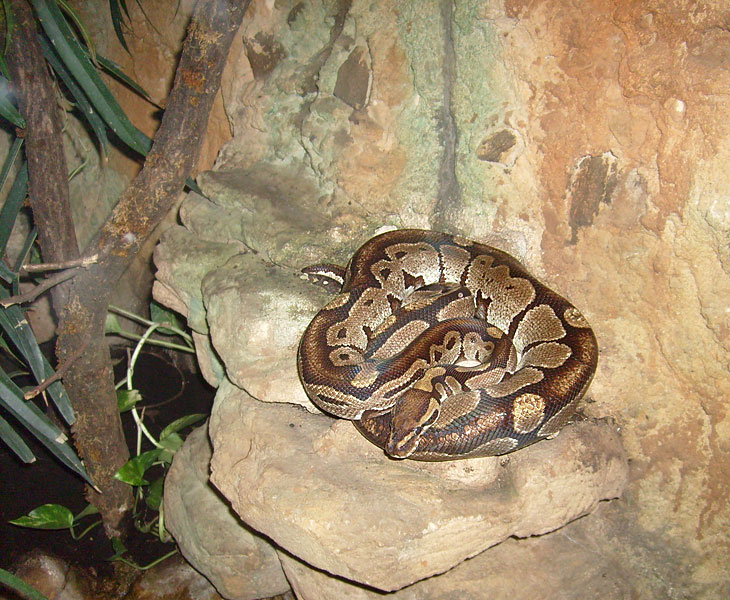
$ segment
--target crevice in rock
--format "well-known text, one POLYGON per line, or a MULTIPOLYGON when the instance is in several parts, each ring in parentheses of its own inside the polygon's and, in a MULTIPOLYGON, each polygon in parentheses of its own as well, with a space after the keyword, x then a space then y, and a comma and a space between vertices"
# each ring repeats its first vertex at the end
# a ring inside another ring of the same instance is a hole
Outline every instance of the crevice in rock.
POLYGON ((434 226, 438 229, 449 230, 456 217, 456 212, 461 203, 461 190, 456 175, 456 152, 458 141, 458 133, 456 121, 452 109, 452 104, 456 74, 456 57, 453 36, 453 0, 441 0, 441 13, 444 45, 442 70, 444 83, 443 100, 440 118, 440 138, 443 150, 441 162, 438 173, 439 190, 434 217, 434 226))
MULTIPOLYGON (((352 0, 340 0, 336 5, 336 12, 332 15, 333 23, 328 41, 318 53, 311 60, 307 66, 301 81, 299 91, 303 99, 301 107, 297 116, 295 125, 299 134, 300 144, 308 160, 308 167, 310 171, 320 182, 324 184, 314 165, 309 149, 304 141, 303 124, 311 113, 311 107, 319 95, 318 83, 320 72, 329 59, 336 43, 343 31, 346 19, 352 4, 352 0)), ((328 186, 322 185, 323 190, 328 186)))

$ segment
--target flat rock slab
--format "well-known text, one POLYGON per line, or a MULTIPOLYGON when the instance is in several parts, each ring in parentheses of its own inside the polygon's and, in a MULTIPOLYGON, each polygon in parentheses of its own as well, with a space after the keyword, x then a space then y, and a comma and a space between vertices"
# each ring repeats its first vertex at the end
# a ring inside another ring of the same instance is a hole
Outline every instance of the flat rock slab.
POLYGON ((392 460, 364 439, 347 421, 337 420, 284 403, 261 403, 226 381, 219 390, 210 423, 210 435, 215 450, 211 464, 211 479, 245 523, 303 562, 328 573, 383 591, 392 591, 447 570, 511 536, 524 537, 546 533, 594 510, 600 500, 619 497, 628 479, 627 460, 615 427, 604 421, 582 421, 566 427, 556 439, 544 441, 508 456, 433 463, 392 460))

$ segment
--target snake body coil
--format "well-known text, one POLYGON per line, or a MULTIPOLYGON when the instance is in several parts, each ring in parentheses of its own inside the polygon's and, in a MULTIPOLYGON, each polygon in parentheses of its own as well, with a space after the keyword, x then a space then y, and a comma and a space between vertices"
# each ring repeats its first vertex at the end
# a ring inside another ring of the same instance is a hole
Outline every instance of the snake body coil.
POLYGON ((500 250, 455 236, 423 230, 397 230, 374 237, 357 250, 346 269, 329 265, 304 270, 314 280, 342 290, 314 318, 303 335, 298 354, 299 375, 311 400, 325 412, 353 421, 362 434, 393 457, 434 461, 505 454, 557 433, 574 412, 596 369, 598 351, 595 336, 587 321, 574 306, 530 275, 516 259, 500 250))

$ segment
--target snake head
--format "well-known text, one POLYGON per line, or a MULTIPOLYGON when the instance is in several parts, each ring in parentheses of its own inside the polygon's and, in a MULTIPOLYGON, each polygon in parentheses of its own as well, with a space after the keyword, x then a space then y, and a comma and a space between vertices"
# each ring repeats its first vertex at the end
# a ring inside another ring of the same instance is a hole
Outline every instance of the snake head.
POLYGON ((435 422, 439 414, 440 405, 428 392, 417 389, 410 389, 399 397, 391 412, 391 426, 389 438, 385 448, 388 455, 395 458, 407 458, 416 450, 420 438, 435 422))

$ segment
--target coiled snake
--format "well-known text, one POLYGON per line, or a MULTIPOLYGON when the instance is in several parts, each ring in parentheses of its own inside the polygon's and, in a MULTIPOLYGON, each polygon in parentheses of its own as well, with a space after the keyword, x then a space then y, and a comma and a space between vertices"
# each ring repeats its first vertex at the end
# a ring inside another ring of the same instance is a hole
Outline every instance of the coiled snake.
POLYGON ((324 265, 303 270, 315 282, 331 288, 342 285, 338 294, 314 317, 302 338, 298 354, 299 375, 310 398, 320 409, 335 416, 352 420, 361 433, 392 457, 434 461, 505 454, 557 433, 573 414, 596 369, 598 351, 595 336, 583 315, 568 301, 539 282, 512 256, 492 247, 447 234, 418 230, 396 230, 374 237, 357 250, 346 268, 324 265))

